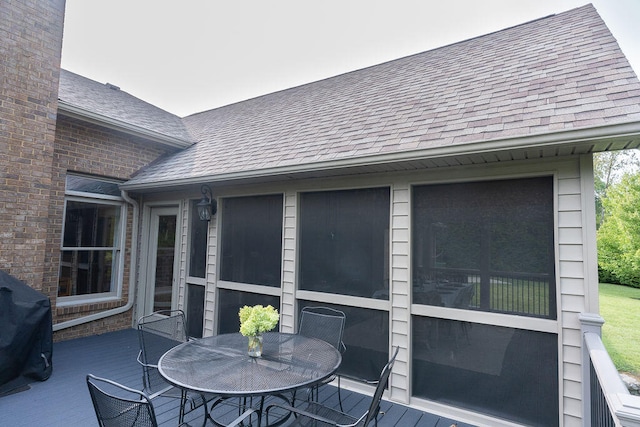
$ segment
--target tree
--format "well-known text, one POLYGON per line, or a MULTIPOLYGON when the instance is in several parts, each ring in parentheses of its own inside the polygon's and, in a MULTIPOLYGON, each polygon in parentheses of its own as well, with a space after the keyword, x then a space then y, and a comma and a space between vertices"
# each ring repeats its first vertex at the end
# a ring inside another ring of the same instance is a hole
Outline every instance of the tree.
POLYGON ((598 262, 602 281, 624 284, 640 288, 640 173, 623 175, 619 183, 610 186, 602 200, 602 204, 606 214, 598 231, 598 262))
POLYGON ((606 196, 608 188, 612 185, 619 182, 625 174, 640 172, 640 150, 636 149, 630 149, 628 150, 603 152, 594 154, 594 172, 596 204, 596 226, 599 228, 605 216, 605 211, 603 207, 602 201, 606 196))

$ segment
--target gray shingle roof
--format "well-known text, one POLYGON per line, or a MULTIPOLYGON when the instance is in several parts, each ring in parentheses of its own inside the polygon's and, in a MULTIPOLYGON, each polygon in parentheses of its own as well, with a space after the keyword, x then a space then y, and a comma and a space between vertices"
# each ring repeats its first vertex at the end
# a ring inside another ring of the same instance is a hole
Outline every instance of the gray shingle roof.
POLYGON ((131 188, 209 180, 219 181, 237 176, 258 176, 319 168, 331 163, 373 161, 383 155, 423 156, 433 150, 465 150, 488 142, 640 121, 640 83, 611 34, 593 7, 589 5, 480 37, 331 78, 190 116, 182 119, 199 143, 144 171, 125 185, 131 188))
POLYGON ((66 70, 61 70, 58 97, 60 101, 60 109, 64 112, 74 112, 79 116, 95 117, 100 121, 129 130, 138 130, 142 134, 154 136, 161 141, 165 140, 176 146, 186 147, 195 142, 179 117, 139 99, 111 84, 102 84, 66 70))

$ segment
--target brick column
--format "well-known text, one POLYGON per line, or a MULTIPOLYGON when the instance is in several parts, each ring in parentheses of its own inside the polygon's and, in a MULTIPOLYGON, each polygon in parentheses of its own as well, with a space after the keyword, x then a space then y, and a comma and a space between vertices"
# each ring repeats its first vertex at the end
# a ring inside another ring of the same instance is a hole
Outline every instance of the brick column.
POLYGON ((65 0, 3 0, 0 4, 0 122, 0 268, 24 281, 35 289, 42 290, 43 274, 46 268, 46 238, 49 221, 49 203, 54 145, 65 0))

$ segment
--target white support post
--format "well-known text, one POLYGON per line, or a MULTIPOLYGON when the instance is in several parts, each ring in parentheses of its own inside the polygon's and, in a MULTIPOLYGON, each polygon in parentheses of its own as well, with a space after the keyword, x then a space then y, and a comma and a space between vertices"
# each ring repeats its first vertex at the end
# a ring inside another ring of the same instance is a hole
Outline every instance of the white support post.
POLYGON ((581 325, 582 339, 581 341, 582 347, 582 419, 583 425, 591 425, 591 395, 590 372, 590 358, 589 351, 585 343, 584 337, 586 333, 593 333, 601 337, 601 331, 604 320, 600 315, 592 313, 580 313, 579 318, 581 325))

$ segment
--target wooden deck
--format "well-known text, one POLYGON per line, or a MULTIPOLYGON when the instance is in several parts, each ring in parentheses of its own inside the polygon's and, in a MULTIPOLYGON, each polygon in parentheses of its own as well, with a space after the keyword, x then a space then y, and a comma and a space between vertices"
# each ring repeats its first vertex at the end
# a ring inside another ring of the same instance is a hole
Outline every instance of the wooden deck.
MULTIPOLYGON (((72 340, 53 344, 53 373, 47 381, 32 383, 28 390, 0 397, 0 425, 16 427, 49 426, 98 426, 85 380, 86 373, 108 378, 137 389, 142 389, 141 369, 136 361, 138 350, 138 339, 134 328, 102 335, 72 340)), ((455 423, 458 427, 472 427, 467 424, 425 413, 405 406, 384 401, 381 408, 386 412, 379 420, 379 427, 448 427, 455 423)), ((176 401, 171 399, 155 399, 154 406, 160 425, 165 426, 177 426, 178 406, 176 401)), ((348 391, 342 395, 345 412, 360 414, 365 411, 370 397, 348 391)), ((337 388, 330 386, 321 388, 320 401, 337 406, 337 388)), ((201 408, 188 414, 185 420, 192 425, 201 425, 203 412, 201 408)), ((232 419, 232 413, 225 418, 232 419)), ((227 412, 236 411, 226 408, 227 412)))

